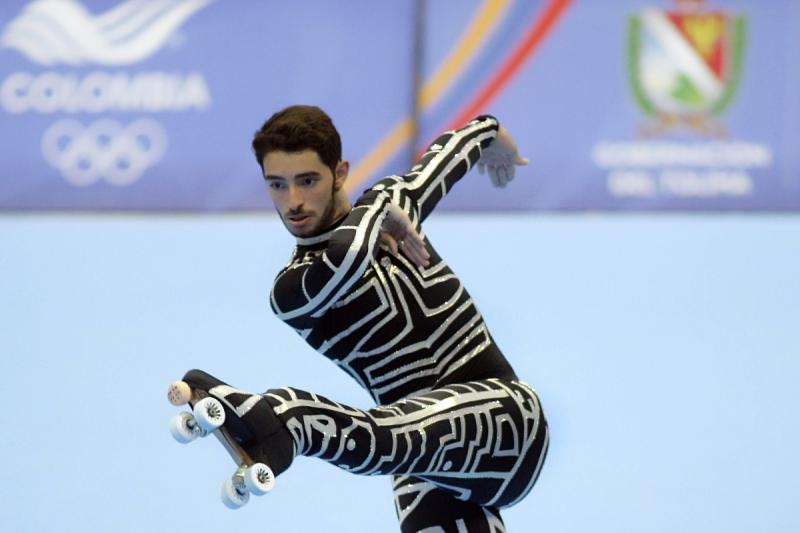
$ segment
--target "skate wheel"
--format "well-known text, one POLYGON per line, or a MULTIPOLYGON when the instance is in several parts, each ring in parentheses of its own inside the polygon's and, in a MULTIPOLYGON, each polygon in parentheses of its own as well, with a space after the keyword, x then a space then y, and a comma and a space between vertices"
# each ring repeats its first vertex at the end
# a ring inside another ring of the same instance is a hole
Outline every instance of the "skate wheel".
POLYGON ((225 412, 221 403, 215 398, 211 397, 207 397, 195 403, 193 410, 194 417, 200 427, 209 432, 213 431, 222 426, 225 420, 225 412))
POLYGON ((245 485, 248 491, 254 495, 258 496, 263 495, 272 490, 275 484, 275 477, 271 469, 266 465, 262 463, 256 463, 251 466, 245 471, 244 478, 245 485))
POLYGON ((245 505, 249 501, 250 493, 237 487, 232 478, 228 478, 221 486, 221 499, 224 505, 230 509, 237 509, 245 505))
POLYGON ((170 421, 170 431, 175 440, 183 444, 191 442, 199 435, 193 428, 194 418, 189 412, 182 412, 174 416, 170 421))
POLYGON ((178 381, 173 383, 169 386, 167 395, 170 403, 176 406, 186 405, 191 399, 191 390, 188 384, 182 381, 178 381))

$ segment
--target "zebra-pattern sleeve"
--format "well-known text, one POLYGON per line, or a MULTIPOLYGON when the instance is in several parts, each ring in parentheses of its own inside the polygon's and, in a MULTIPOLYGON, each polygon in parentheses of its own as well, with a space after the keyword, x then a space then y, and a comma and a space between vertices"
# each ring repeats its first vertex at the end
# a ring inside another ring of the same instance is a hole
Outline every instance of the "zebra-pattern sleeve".
POLYGON ((499 124, 493 116, 483 115, 474 119, 461 129, 443 133, 433 142, 410 172, 402 176, 390 176, 380 181, 373 189, 401 191, 416 204, 419 222, 423 221, 459 179, 465 175, 480 158, 483 150, 495 140, 499 124))
POLYGON ((336 230, 332 232, 328 245, 322 254, 307 260, 291 262, 276 278, 271 295, 271 305, 278 317, 294 328, 300 330, 310 328, 363 274, 378 252, 380 240, 380 228, 386 213, 390 199, 388 192, 371 189, 359 199, 350 213, 336 230))

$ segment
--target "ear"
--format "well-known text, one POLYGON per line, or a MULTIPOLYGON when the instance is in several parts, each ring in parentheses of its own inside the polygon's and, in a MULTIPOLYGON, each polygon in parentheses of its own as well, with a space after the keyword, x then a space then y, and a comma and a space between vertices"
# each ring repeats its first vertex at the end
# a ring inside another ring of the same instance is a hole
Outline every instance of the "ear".
POLYGON ((349 173, 349 162, 343 160, 338 163, 336 167, 336 171, 334 177, 334 190, 340 190, 344 185, 344 183, 349 173))

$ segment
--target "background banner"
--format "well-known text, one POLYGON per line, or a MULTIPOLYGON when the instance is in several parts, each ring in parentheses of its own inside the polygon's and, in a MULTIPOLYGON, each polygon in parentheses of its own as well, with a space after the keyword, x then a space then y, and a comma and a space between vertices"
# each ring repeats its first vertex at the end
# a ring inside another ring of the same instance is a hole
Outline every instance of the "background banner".
POLYGON ((800 36, 791 25, 800 18, 800 4, 791 0, 602 0, 438 0, 434 2, 305 2, 193 0, 138 1, 38 0, 0 4, 0 210, 259 210, 272 208, 249 146, 253 133, 271 113, 291 103, 313 103, 328 111, 342 134, 345 156, 353 166, 348 186, 354 195, 385 174, 406 172, 414 156, 441 131, 457 127, 478 113, 493 113, 514 135, 531 163, 506 190, 494 190, 482 175, 468 176, 441 205, 453 209, 580 210, 798 210, 800 203, 800 36))

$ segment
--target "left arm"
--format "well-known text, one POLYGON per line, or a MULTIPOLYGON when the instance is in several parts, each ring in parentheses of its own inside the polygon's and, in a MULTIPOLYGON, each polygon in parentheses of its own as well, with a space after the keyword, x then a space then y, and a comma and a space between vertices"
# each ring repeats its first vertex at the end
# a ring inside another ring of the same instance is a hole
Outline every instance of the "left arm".
POLYGON ((438 203, 449 191, 458 180, 462 178, 481 157, 483 149, 487 148, 495 139, 499 125, 494 117, 486 115, 478 117, 459 130, 446 132, 433 141, 416 165, 404 176, 390 176, 380 181, 373 188, 387 189, 396 193, 402 192, 412 202, 415 213, 408 213, 420 223, 430 214, 438 203))
POLYGON ((419 233, 422 222, 458 180, 463 177, 476 162, 482 175, 488 170, 493 185, 503 188, 513 179, 516 165, 527 165, 528 160, 522 157, 512 136, 493 116, 479 116, 460 130, 444 133, 431 144, 419 162, 405 176, 390 176, 376 184, 371 190, 385 190, 392 194, 392 205, 383 224, 381 238, 394 254, 398 254, 398 246, 414 263, 427 267, 429 256, 419 233))
POLYGON ((420 223, 430 214, 438 203, 465 174, 477 163, 481 173, 488 171, 494 186, 505 187, 513 178, 516 165, 527 165, 528 160, 520 156, 514 139, 504 127, 492 116, 484 115, 474 119, 461 129, 443 133, 428 148, 418 163, 405 175, 388 177, 376 184, 375 189, 385 189, 393 192, 393 201, 402 206, 398 192, 402 192, 405 197, 411 200, 413 211, 406 209, 409 215, 420 223))

